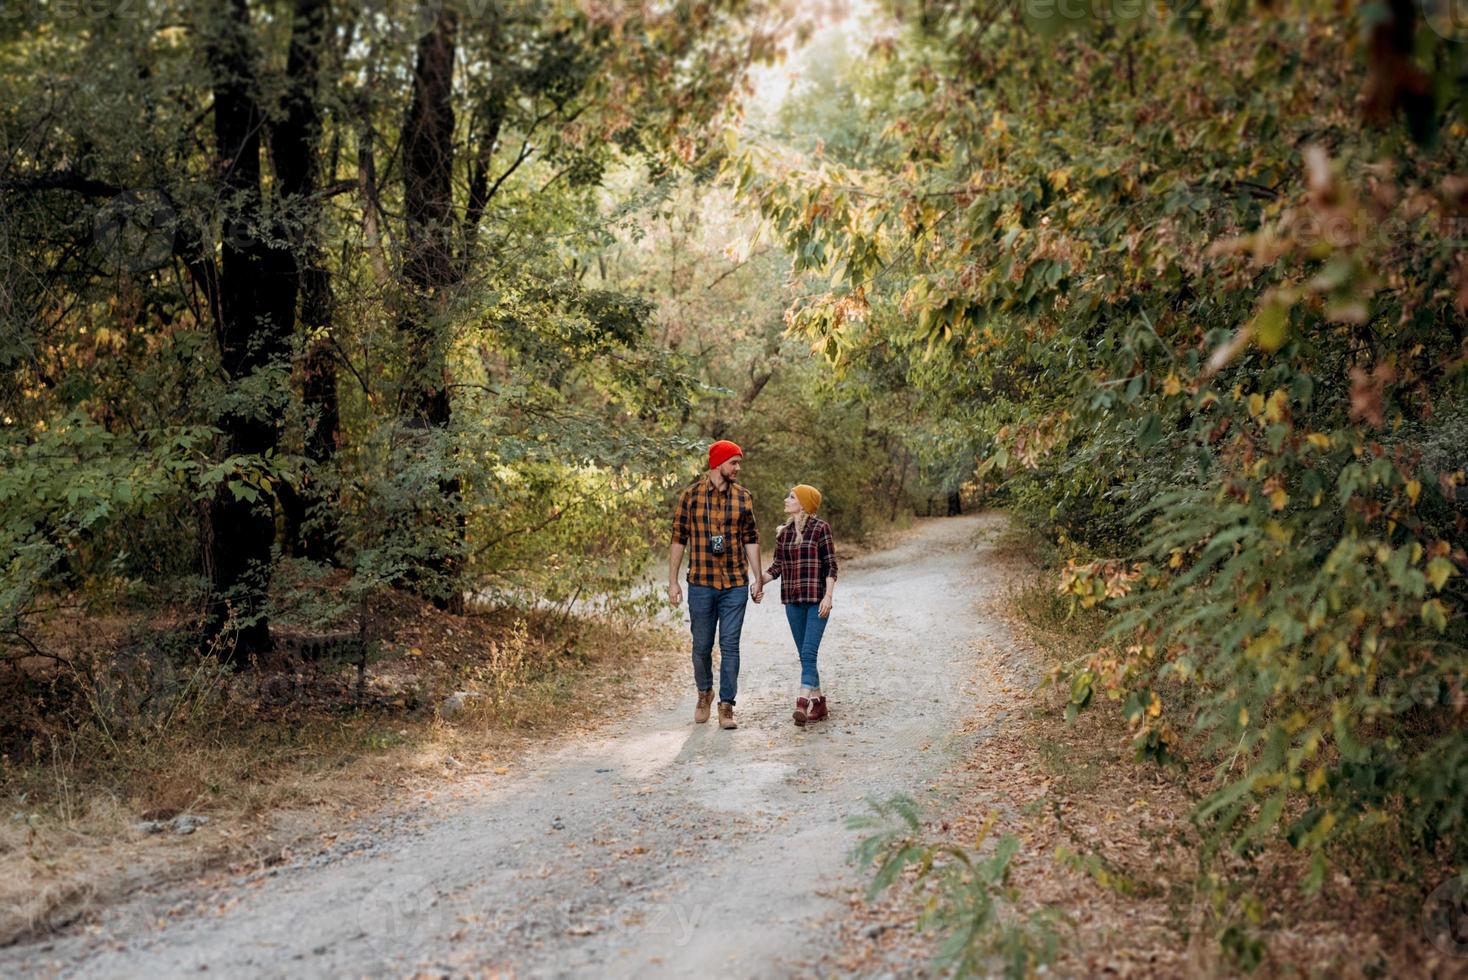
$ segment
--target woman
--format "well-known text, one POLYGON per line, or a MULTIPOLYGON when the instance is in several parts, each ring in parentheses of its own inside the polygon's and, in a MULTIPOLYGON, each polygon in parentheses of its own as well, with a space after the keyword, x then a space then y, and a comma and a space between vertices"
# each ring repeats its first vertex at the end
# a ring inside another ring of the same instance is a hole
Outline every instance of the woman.
POLYGON ((830 525, 814 516, 821 502, 821 492, 815 488, 804 484, 794 487, 783 501, 788 520, 776 532, 774 561, 762 576, 763 584, 781 578, 781 596, 801 663, 801 690, 793 715, 796 726, 824 719, 828 714, 826 700, 821 691, 817 663, 819 646, 832 606, 837 573, 837 563, 830 525))

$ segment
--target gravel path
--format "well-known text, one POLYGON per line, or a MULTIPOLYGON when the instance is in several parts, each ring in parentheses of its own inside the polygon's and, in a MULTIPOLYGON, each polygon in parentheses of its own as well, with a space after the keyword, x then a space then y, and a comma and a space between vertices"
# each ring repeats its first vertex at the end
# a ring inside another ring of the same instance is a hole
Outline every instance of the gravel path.
POLYGON ((0 975, 81 976, 309 976, 500 975, 522 977, 681 977, 711 967, 724 977, 790 976, 829 947, 829 916, 842 912, 846 890, 863 879, 844 859, 856 836, 843 828, 845 817, 863 811, 865 796, 905 792, 920 797, 954 754, 974 750, 973 736, 954 735, 973 700, 995 695, 987 678, 973 676, 977 643, 1004 641, 1003 626, 979 618, 977 606, 1005 585, 1002 564, 987 559, 1002 517, 982 515, 923 522, 891 549, 845 563, 822 653, 822 679, 832 707, 830 720, 800 730, 789 720, 799 669, 775 585, 764 605, 751 606, 744 630, 737 732, 693 723, 691 670, 669 678, 668 689, 625 721, 532 759, 510 776, 473 778, 459 784, 459 797, 365 824, 324 852, 223 884, 142 895, 105 911, 86 930, 0 951, 0 975))

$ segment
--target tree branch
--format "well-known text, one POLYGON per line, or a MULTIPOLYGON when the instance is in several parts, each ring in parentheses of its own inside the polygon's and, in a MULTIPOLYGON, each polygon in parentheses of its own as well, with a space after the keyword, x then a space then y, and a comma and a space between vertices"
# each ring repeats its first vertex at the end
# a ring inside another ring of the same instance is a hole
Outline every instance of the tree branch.
POLYGON ((63 170, 35 176, 24 180, 0 181, 0 192, 9 191, 31 192, 57 189, 71 191, 90 197, 112 197, 122 193, 123 188, 107 182, 84 176, 73 170, 63 170))

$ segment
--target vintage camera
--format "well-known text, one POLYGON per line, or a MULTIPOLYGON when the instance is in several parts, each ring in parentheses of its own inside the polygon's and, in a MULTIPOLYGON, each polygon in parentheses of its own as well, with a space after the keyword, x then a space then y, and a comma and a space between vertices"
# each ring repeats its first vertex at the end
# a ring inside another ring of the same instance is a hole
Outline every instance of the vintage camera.
POLYGON ((709 541, 711 553, 715 555, 720 555, 724 554, 726 545, 726 535, 722 534, 709 534, 709 541))

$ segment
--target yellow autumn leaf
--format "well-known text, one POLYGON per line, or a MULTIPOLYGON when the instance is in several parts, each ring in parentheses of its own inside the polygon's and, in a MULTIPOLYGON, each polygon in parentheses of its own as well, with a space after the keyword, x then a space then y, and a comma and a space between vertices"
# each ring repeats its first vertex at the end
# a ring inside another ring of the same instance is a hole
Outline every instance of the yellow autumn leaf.
POLYGON ((1422 489, 1422 484, 1417 479, 1412 479, 1407 481, 1405 488, 1408 498, 1414 506, 1417 503, 1422 489))
POLYGON ((1282 388, 1274 391, 1269 397, 1265 411, 1265 418, 1271 422, 1279 422, 1284 419, 1287 406, 1287 395, 1282 388))
POLYGON ((1182 391, 1182 386, 1175 372, 1170 372, 1163 382, 1163 391, 1166 396, 1174 396, 1178 394, 1182 391))
POLYGON ((1324 451, 1329 449, 1331 445, 1330 437, 1323 433, 1315 432, 1311 432, 1306 438, 1309 444, 1320 450, 1324 451))
POLYGON ((1287 491, 1284 488, 1280 487, 1273 490, 1269 495, 1271 509, 1278 511, 1283 509, 1287 505, 1289 498, 1287 491))
POLYGON ((1248 409, 1251 416, 1256 418, 1263 413, 1265 406, 1265 401, 1264 396, 1256 392, 1248 395, 1248 409))
POLYGON ((1435 557, 1430 560, 1426 567, 1426 574, 1435 591, 1441 591, 1448 579, 1455 571, 1450 561, 1442 557, 1435 557))

